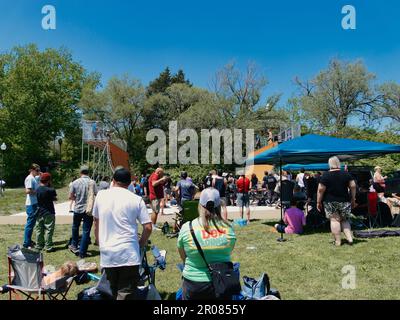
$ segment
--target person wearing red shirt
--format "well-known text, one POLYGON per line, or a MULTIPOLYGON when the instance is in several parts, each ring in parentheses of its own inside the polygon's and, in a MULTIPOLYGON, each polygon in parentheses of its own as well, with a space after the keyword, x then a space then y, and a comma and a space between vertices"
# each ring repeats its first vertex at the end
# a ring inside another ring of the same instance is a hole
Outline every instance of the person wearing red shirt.
POLYGON ((241 218, 243 219, 244 213, 244 207, 246 207, 247 222, 249 223, 250 221, 250 209, 249 194, 248 194, 250 187, 250 180, 243 174, 242 174, 236 183, 237 191, 237 206, 240 207, 241 218))
POLYGON ((158 229, 156 226, 157 218, 160 211, 161 200, 162 201, 164 197, 164 185, 169 178, 166 176, 164 176, 164 170, 161 168, 157 168, 155 172, 150 176, 148 184, 149 184, 149 198, 152 211, 151 219, 153 224, 153 229, 158 229))

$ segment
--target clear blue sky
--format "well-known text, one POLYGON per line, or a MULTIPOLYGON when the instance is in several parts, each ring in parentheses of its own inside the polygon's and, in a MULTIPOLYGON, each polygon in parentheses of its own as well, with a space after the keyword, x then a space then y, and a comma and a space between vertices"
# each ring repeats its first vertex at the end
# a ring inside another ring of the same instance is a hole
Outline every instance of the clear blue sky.
POLYGON ((400 82, 400 1, 396 0, 325 0, 267 1, 205 0, 199 1, 155 0, 151 1, 51 0, 2 0, 0 4, 0 51, 6 51, 14 46, 29 43, 37 43, 40 48, 66 46, 88 70, 101 72, 103 82, 114 75, 119 75, 127 72, 145 83, 153 79, 168 65, 174 71, 182 68, 194 85, 207 88, 215 72, 232 59, 236 60, 243 68, 248 61, 255 61, 266 74, 270 82, 265 94, 284 92, 284 101, 296 91, 292 79, 297 75, 303 78, 310 78, 327 65, 329 59, 336 57, 347 59, 363 59, 370 71, 377 74, 380 81, 393 80, 400 82), (53 4, 57 10, 57 31, 44 31, 41 27, 41 8, 46 4, 53 4), (346 4, 355 5, 357 12, 357 31, 344 31, 341 27, 341 9, 346 4))

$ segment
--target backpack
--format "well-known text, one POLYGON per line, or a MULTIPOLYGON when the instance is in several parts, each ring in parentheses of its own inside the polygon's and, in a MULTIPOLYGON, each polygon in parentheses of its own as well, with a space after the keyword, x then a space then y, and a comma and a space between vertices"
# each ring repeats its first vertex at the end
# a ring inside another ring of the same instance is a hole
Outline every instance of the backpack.
POLYGON ((86 211, 85 211, 88 216, 92 216, 93 212, 94 203, 95 199, 95 182, 92 180, 90 180, 88 184, 88 189, 87 202, 86 211))
POLYGON ((270 283, 268 275, 265 272, 258 280, 245 276, 243 277, 243 281, 242 294, 245 298, 247 300, 257 300, 262 298, 268 295, 270 291, 270 283))

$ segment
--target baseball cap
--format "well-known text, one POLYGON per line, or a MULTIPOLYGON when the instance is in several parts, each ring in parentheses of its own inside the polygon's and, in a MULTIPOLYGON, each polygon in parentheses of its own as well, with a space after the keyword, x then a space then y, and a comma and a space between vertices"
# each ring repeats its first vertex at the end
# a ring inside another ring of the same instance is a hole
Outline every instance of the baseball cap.
POLYGON ((200 205, 210 210, 210 209, 214 209, 220 206, 221 205, 220 196, 220 195, 217 189, 213 188, 208 188, 204 190, 203 190, 200 197, 200 205))
POLYGON ((40 177, 40 181, 44 183, 49 182, 51 179, 51 174, 49 173, 43 173, 40 177))
POLYGON ((128 185, 131 183, 131 173, 127 170, 123 168, 115 171, 113 178, 115 181, 123 184, 128 185))
POLYGON ((82 165, 80 169, 81 174, 83 172, 88 172, 89 171, 89 167, 86 165, 82 165))

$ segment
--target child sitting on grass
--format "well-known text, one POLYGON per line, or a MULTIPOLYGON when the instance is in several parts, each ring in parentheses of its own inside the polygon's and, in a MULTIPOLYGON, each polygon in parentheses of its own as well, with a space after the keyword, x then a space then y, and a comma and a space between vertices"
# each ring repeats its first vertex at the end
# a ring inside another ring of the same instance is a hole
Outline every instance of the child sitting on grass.
POLYGON ((306 219, 304 214, 302 210, 298 209, 297 204, 297 199, 292 199, 290 203, 291 207, 285 211, 284 220, 279 224, 275 224, 275 228, 279 233, 294 234, 303 234, 303 228, 306 224, 306 219))
POLYGON ((42 286, 46 287, 55 283, 56 283, 56 281, 65 277, 72 277, 78 274, 79 269, 78 268, 77 263, 69 261, 62 265, 60 269, 47 275, 43 277, 42 282, 42 286))
MULTIPOLYGON (((79 270, 77 263, 69 261, 62 265, 60 269, 54 272, 45 275, 42 279, 42 287, 47 289, 48 288, 53 285, 59 280, 65 277, 72 277, 78 274, 79 270)), ((0 294, 4 294, 10 291, 10 290, 7 285, 3 285, 5 286, 0 286, 0 294)))

